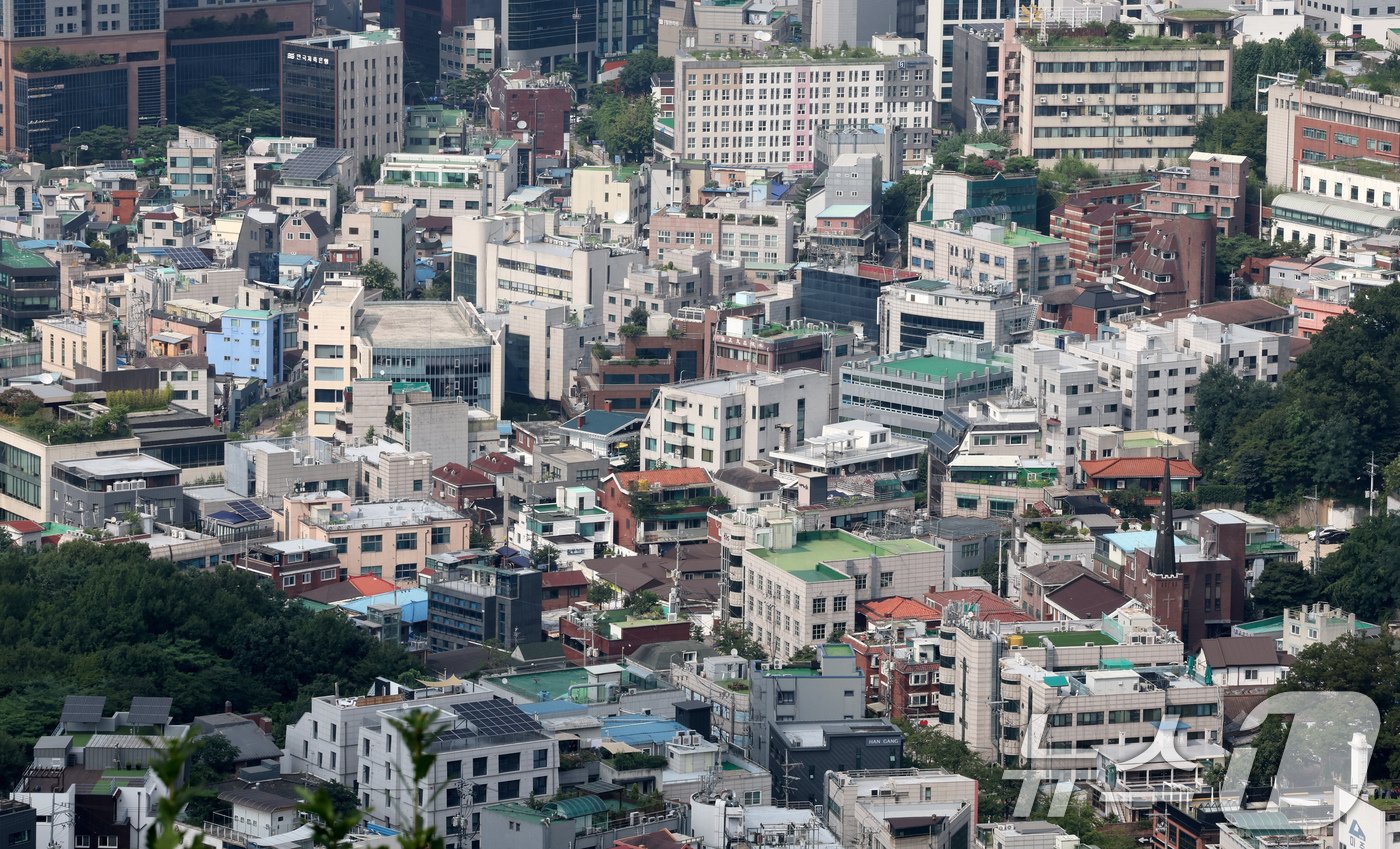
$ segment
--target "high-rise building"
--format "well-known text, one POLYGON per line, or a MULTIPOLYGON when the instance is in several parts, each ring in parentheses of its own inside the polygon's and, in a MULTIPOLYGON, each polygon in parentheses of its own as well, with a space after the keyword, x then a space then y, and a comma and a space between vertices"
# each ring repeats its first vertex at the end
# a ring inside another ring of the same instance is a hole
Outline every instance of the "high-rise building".
POLYGON ((282 124, 284 135, 315 137, 319 146, 349 149, 357 158, 380 157, 399 150, 403 142, 401 127, 404 48, 396 30, 388 30, 293 40, 287 43, 283 59, 282 124))

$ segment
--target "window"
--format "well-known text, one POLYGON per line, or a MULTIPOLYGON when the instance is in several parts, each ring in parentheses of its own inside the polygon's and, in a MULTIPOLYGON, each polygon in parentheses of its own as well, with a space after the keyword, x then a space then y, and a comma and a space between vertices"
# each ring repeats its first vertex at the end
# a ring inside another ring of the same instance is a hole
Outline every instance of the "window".
POLYGON ((1245 680, 1258 680, 1259 676, 1259 670, 1255 669, 1247 669, 1244 673, 1245 680))
POLYGON ((910 686, 927 686, 929 677, 927 672, 919 672, 910 674, 910 686))
POLYGON ((549 753, 549 749, 538 749, 533 751, 533 767, 539 769, 548 767, 549 753))
POLYGON ((519 798, 520 794, 520 780, 511 780, 498 783, 497 788, 497 797, 499 801, 504 801, 519 798))
POLYGON ((883 588, 887 588, 891 587, 893 583, 894 573, 891 571, 882 571, 880 574, 880 586, 883 588))
POLYGON ((117 849, 118 843, 118 837, 114 835, 100 835, 98 838, 98 845, 99 849, 117 849))
POLYGON ((811 611, 814 614, 824 614, 826 611, 827 603, 827 599, 823 597, 824 598, 812 598, 811 611))
POLYGON ((288 575, 282 577, 282 584, 284 588, 293 587, 296 585, 296 575, 288 575))
POLYGON ((1055 714, 1050 714, 1048 718, 1048 727, 1067 727, 1072 725, 1072 715, 1067 713, 1057 713, 1055 714))
POLYGON ((743 797, 743 804, 748 805, 759 805, 762 801, 762 795, 761 791, 745 791, 743 797))
POLYGON ((861 574, 854 577, 856 590, 864 590, 868 588, 868 576, 861 574))
POLYGON ((827 624, 814 624, 811 628, 812 640, 825 640, 827 633, 827 624))
POLYGON ((330 537, 328 541, 335 546, 337 554, 342 555, 347 554, 348 542, 348 537, 330 537))
POLYGON ((418 538, 416 533, 412 532, 400 533, 396 534, 396 550, 416 550, 418 547, 418 538))
POLYGON ((509 772, 519 771, 520 767, 520 754, 518 753, 501 754, 498 758, 498 772, 504 773, 509 772))
POLYGON ((847 596, 838 596, 833 598, 832 603, 832 608, 833 612, 847 612, 847 596))
POLYGON ((445 527, 434 527, 431 531, 431 544, 435 546, 449 544, 451 540, 451 528, 445 527))
POLYGON ((361 537, 361 543, 360 548, 361 552, 383 552, 383 542, 382 535, 367 535, 361 537))
POLYGON ((1099 711, 1092 712, 1082 712, 1077 715, 1077 725, 1083 726, 1086 725, 1098 725, 1103 724, 1104 718, 1103 712, 1099 711))
POLYGON ((1140 721, 1141 716, 1139 710, 1113 710, 1108 712, 1108 722, 1111 724, 1118 724, 1136 722, 1140 721))
POLYGON ((486 775, 488 767, 488 757, 476 757, 473 760, 472 776, 477 777, 486 775))

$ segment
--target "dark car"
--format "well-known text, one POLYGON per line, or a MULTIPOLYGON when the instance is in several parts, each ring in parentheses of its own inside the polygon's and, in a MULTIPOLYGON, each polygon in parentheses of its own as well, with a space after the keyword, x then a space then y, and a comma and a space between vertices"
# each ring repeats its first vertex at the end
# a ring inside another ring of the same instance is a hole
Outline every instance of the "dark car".
POLYGON ((1348 536, 1348 531, 1332 528, 1327 528, 1320 532, 1317 537, 1319 542, 1323 544, 1336 544, 1344 542, 1348 536))

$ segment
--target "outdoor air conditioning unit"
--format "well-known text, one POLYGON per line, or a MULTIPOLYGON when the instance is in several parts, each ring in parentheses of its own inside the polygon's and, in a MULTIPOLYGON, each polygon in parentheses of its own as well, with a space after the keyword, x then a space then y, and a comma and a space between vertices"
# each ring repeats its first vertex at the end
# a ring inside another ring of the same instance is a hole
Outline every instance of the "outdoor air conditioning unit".
POLYGON ((1043 105, 1047 103, 1047 98, 1043 96, 1039 98, 1039 102, 1042 106, 1043 105))
POLYGON ((1081 96, 1076 98, 1076 102, 1081 104, 1085 102, 1085 98, 1081 96))
POLYGON ((1060 112, 1059 116, 1062 120, 1066 120, 1070 117, 1068 112, 1060 112))
POLYGON ((1067 101, 1069 96, 1067 95, 1069 94, 1061 94, 1060 97, 1061 101, 1067 101))

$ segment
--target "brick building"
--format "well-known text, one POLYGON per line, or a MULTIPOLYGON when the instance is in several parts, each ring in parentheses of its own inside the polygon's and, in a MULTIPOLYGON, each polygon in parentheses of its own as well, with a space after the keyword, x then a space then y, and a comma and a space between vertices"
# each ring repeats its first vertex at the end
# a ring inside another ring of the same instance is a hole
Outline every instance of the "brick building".
POLYGON ((1091 199, 1072 196, 1052 212, 1050 218, 1050 234, 1069 243, 1069 263, 1078 284, 1096 284, 1101 276, 1111 274, 1118 259, 1127 256, 1150 230, 1149 216, 1139 208, 1117 203, 1098 202, 1091 199))
POLYGON ((1214 216, 1206 213, 1190 213, 1166 220, 1155 221, 1147 235, 1125 261, 1119 264, 1118 274, 1124 286, 1145 296, 1150 307, 1155 311, 1195 306, 1214 300, 1216 224, 1214 216))
POLYGON ((1198 213, 1215 215, 1217 232, 1224 236, 1232 236, 1244 232, 1246 223, 1246 187, 1251 161, 1243 156, 1195 151, 1191 154, 1186 165, 1166 167, 1158 172, 1159 184, 1143 192, 1143 210, 1154 218, 1174 217, 1198 213))
POLYGON ((706 542, 709 536, 707 514, 715 500, 715 489, 709 473, 701 468, 677 468, 634 472, 618 472, 602 480, 599 491, 598 504, 614 516, 614 543, 633 551, 653 550, 664 544, 706 542))

